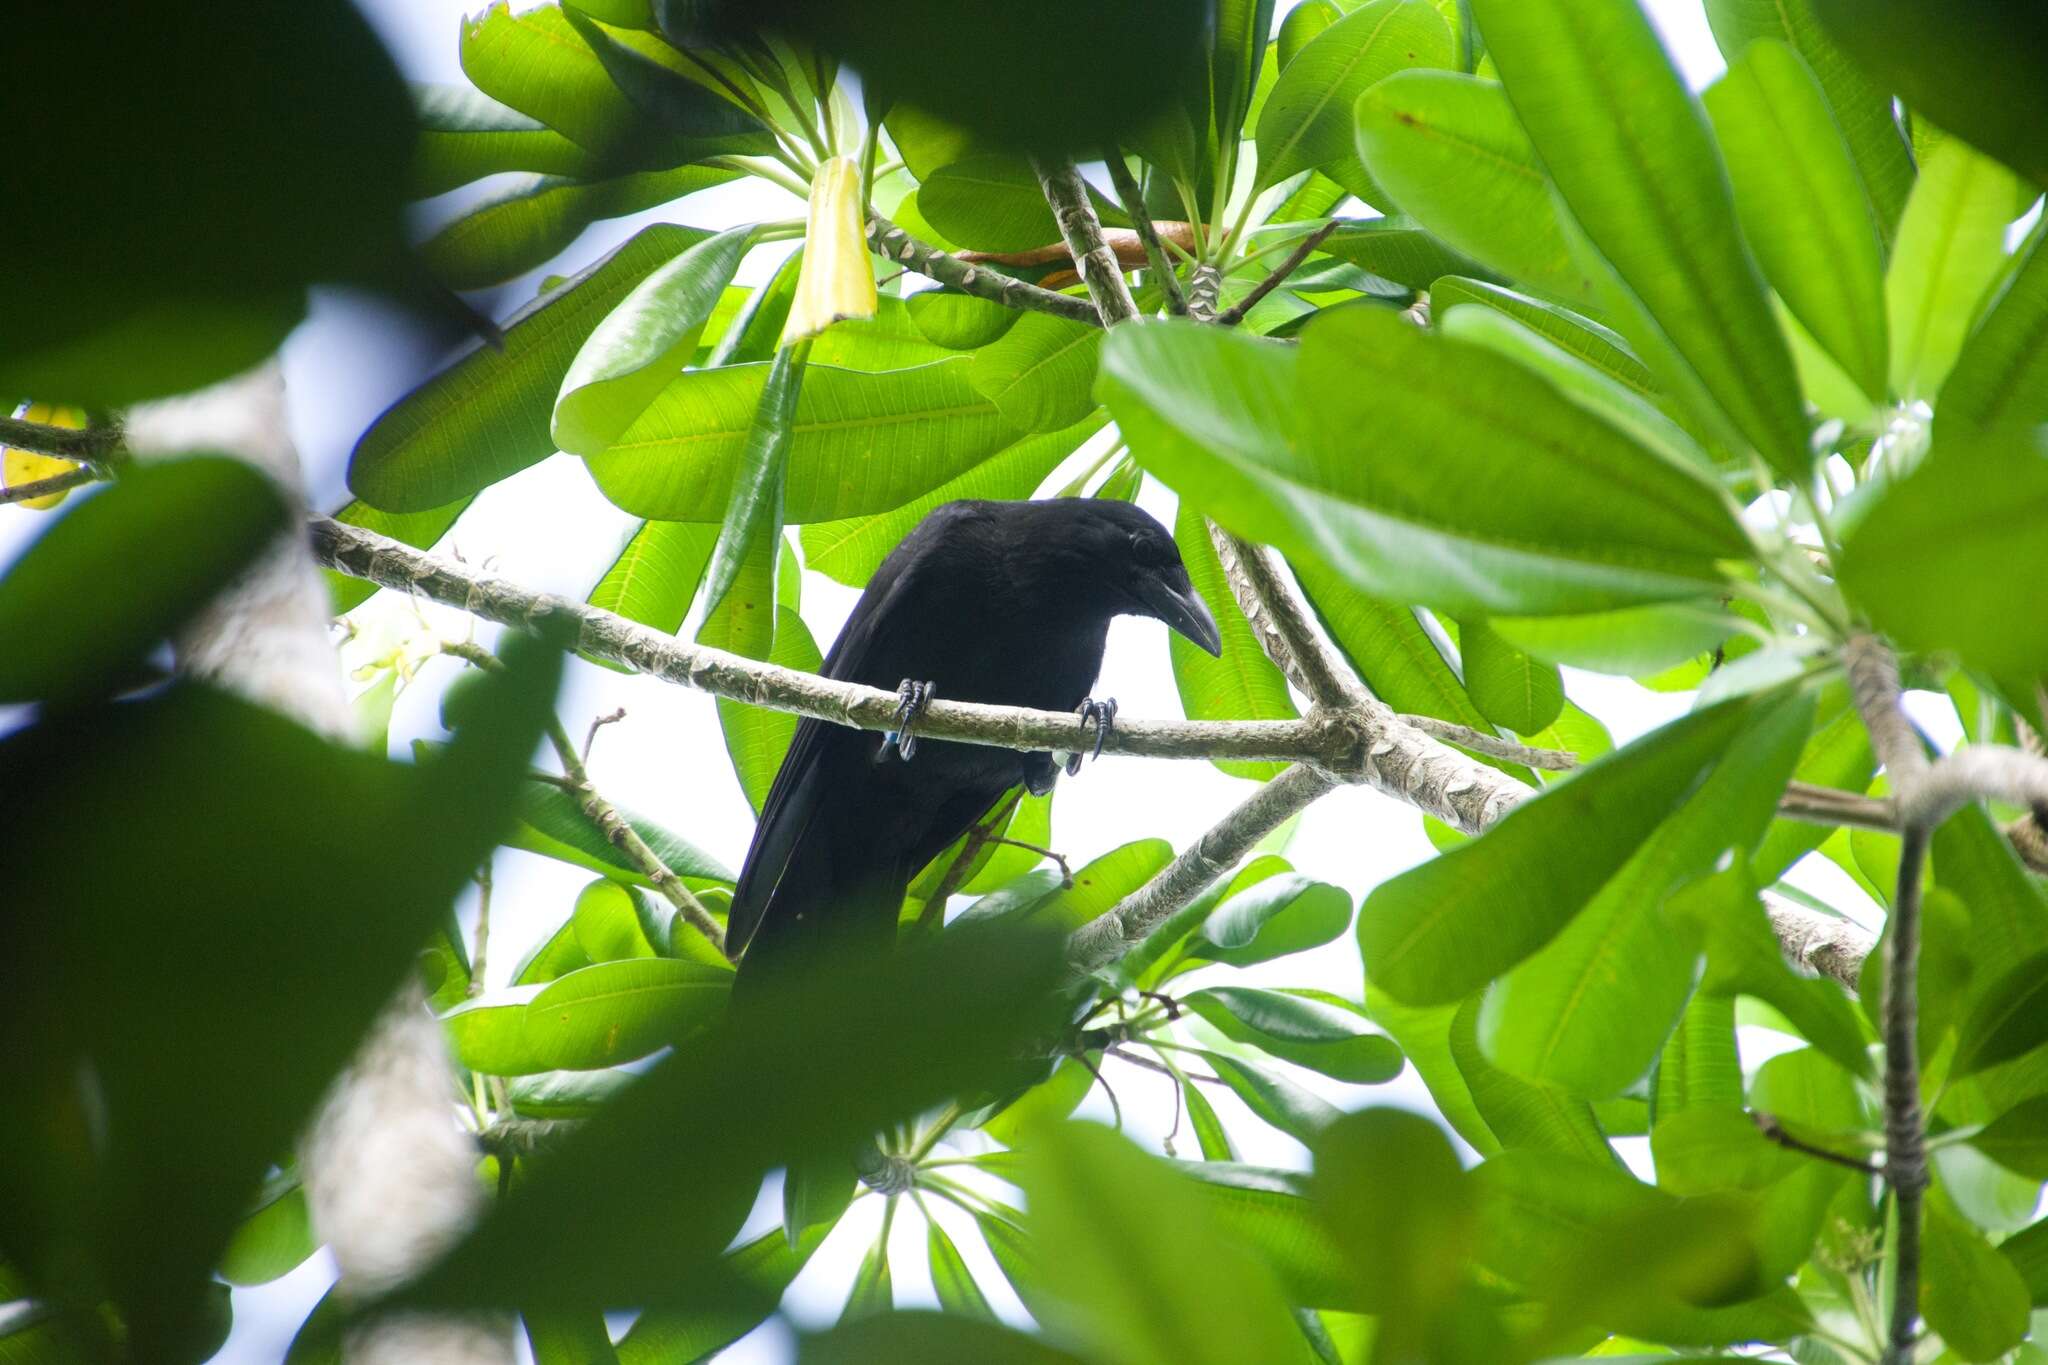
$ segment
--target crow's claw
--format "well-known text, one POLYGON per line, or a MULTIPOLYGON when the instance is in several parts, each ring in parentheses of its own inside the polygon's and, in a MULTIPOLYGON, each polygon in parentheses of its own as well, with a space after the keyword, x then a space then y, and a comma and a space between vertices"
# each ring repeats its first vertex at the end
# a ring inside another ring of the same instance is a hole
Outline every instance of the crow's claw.
POLYGON ((893 746, 903 761, 910 761, 917 746, 913 728, 917 719, 935 696, 935 683, 905 679, 899 684, 896 717, 898 728, 885 736, 884 751, 893 746))
MULTIPOLYGON (((1110 698, 1099 702, 1089 697, 1076 710, 1084 724, 1091 723, 1095 726, 1095 740, 1090 757, 1099 759, 1108 734, 1113 727, 1118 708, 1117 700, 1110 698)), ((1069 776, 1077 775, 1083 761, 1083 755, 1078 751, 1069 755, 1066 764, 1066 771, 1069 776)))

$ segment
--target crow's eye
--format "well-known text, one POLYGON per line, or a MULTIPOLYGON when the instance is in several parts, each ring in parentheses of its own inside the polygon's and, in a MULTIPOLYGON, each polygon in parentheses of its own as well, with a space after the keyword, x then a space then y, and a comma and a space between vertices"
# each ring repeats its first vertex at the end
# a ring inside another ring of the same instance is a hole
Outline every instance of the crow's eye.
POLYGON ((1171 540, 1160 536, 1135 533, 1130 535, 1133 558, 1139 565, 1149 568, 1163 567, 1178 561, 1178 550, 1171 540))

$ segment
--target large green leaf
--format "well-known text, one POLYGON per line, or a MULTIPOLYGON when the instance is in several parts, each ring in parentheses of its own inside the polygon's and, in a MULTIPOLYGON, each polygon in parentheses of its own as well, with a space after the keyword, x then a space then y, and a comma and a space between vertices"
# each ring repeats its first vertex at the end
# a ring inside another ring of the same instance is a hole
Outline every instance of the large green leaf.
POLYGON ((1226 1235, 1196 1191, 1171 1168, 1100 1127, 1074 1124, 1045 1130, 1028 1156, 1022 1178, 1030 1203, 1039 1274, 1051 1296, 1049 1325, 1089 1343, 1106 1358, 1137 1365, 1225 1365, 1297 1359, 1302 1352, 1284 1298, 1271 1274, 1244 1245, 1226 1235))
POLYGON ((239 1225, 223 1253, 219 1267, 220 1276, 231 1284, 246 1287, 269 1283, 299 1266, 318 1249, 319 1243, 313 1235, 305 1192, 297 1176, 278 1172, 267 1178, 248 1217, 239 1225))
POLYGON ((1455 276, 1437 279, 1430 288, 1433 310, 1440 316, 1461 305, 1480 305, 1513 319, 1637 394, 1648 396, 1656 393, 1654 378, 1620 335, 1599 323, 1563 307, 1485 281, 1455 276))
POLYGON ((1381 1320, 1376 1347, 1395 1349, 1418 1344, 1426 1325, 1468 1272, 1475 1230, 1473 1193, 1450 1143, 1436 1124, 1420 1115, 1393 1108, 1372 1108, 1346 1116, 1319 1141, 1313 1182, 1317 1210, 1340 1245, 1357 1282, 1360 1298, 1381 1320))
POLYGON ((699 1312, 656 1309, 643 1312, 615 1347, 620 1365, 664 1365, 677 1360, 695 1361, 722 1349, 744 1335, 766 1318, 826 1235, 827 1229, 813 1226, 793 1250, 779 1226, 727 1252, 722 1262, 745 1291, 729 1304, 704 1306, 699 1312))
POLYGON ((1719 48, 1731 64, 1757 39, 1773 39, 1791 45, 1817 77, 1858 169, 1860 193, 1878 227, 1888 247, 1915 176, 1913 162, 1893 111, 1892 96, 1837 44, 1822 25, 1813 0, 1705 0, 1706 15, 1719 48))
POLYGON ((413 87, 419 129, 409 185, 413 195, 424 199, 492 174, 517 171, 584 179, 594 178, 602 166, 590 153, 547 126, 504 105, 466 84, 421 84, 413 87))
POLYGON ((558 4, 543 4, 515 14, 508 5, 493 5, 462 23, 460 53, 464 74, 485 94, 559 132, 602 164, 648 169, 672 165, 685 159, 673 138, 640 110, 606 69, 606 64, 558 4))
POLYGON ((692 357, 705 326, 754 238, 752 226, 731 229, 696 244, 643 279, 604 319, 586 339, 564 377, 554 407, 551 435, 560 449, 580 456, 598 453, 627 428, 692 357))
MULTIPOLYGON (((800 718, 790 713, 760 708, 721 698, 718 709, 726 745, 743 792, 757 812, 761 808, 795 733, 800 718)), ((815 674, 822 668, 823 656, 800 615, 789 607, 777 606, 775 638, 766 660, 778 666, 815 674)))
POLYGON ((1193 1181, 1195 1190, 1229 1238, 1251 1249, 1270 1268, 1294 1303, 1330 1307, 1353 1307, 1358 1301, 1356 1286, 1306 1192, 1306 1183, 1298 1173, 1215 1159, 1178 1162, 1178 1169, 1193 1181))
POLYGON ((2034 426, 2048 420, 2048 231, 2037 227, 2021 248, 2019 256, 1985 301, 1981 322, 1967 339, 1936 399, 1936 427, 1943 437, 1969 429, 1990 429, 2001 425, 2034 426))
MULTIPOLYGON (((187 1360, 207 1354, 210 1278, 272 1163, 291 1146, 334 1076, 411 971, 419 952, 493 842, 551 703, 558 668, 555 650, 524 638, 508 643, 505 670, 489 678, 452 742, 428 763, 396 764, 330 743, 267 710, 188 683, 16 729, 0 749, 0 799, 45 821, 34 838, 9 843, 9 912, 0 922, 0 954, 21 968, 0 998, 0 1030, 11 1042, 0 1133, 0 1202, 7 1210, 8 1261, 46 1302, 113 1303, 124 1326, 124 1349, 140 1360, 187 1360), (97 1078, 88 1096, 76 1087, 80 1074, 97 1078)), ((90 581, 116 581, 134 548, 124 544, 90 581)))
POLYGON ((1445 657, 1410 607, 1362 593, 1318 561, 1303 559, 1291 567, 1325 628, 1374 695, 1401 713, 1427 715, 1484 730, 1487 725, 1445 657))
POLYGON ((1097 405, 1092 390, 1103 332, 1102 328, 1031 312, 1008 329, 1002 337, 975 353, 968 376, 974 387, 991 400, 1009 424, 1022 432, 1041 433, 1068 427, 1086 418, 1097 405))
POLYGON ((1527 957, 1558 934, 1678 805, 1754 718, 1750 702, 1738 700, 1697 712, 1661 728, 1515 808, 1482 837, 1381 884, 1368 895, 1359 915, 1359 936, 1369 978, 1396 997, 1419 1005, 1454 1001, 1527 957), (1570 860, 1554 857, 1560 839, 1569 839, 1576 852, 1570 860))
MULTIPOLYGON (((693 160, 718 154, 774 153, 777 144, 767 125, 736 101, 732 93, 706 74, 706 61, 679 51, 650 34, 631 30, 654 26, 650 23, 612 29, 585 14, 593 6, 571 2, 562 15, 595 54, 612 82, 634 107, 643 126, 630 141, 636 153, 656 158, 662 163, 693 160)), ((614 13, 597 15, 612 24, 620 17, 614 13)))
POLYGON ((1452 1014, 1446 1038, 1448 1049, 1474 1110, 1498 1149, 1560 1153, 1595 1162, 1616 1161, 1591 1104, 1555 1086, 1528 1080, 1498 1068, 1486 1058, 1478 1038, 1479 997, 1473 995, 1455 1007, 1438 1007, 1452 1014))
MULTIPOLYGON (((1201 513, 1184 500, 1176 515, 1174 534, 1191 581, 1218 623, 1222 652, 1214 657, 1175 632, 1168 639, 1170 659, 1184 714, 1193 720, 1292 719, 1297 715, 1285 678, 1268 659, 1231 592, 1201 513)), ((1216 767, 1233 776, 1266 781, 1286 765, 1275 762, 1217 760, 1216 767)))
POLYGON ((1558 666, 1532 658, 1492 628, 1484 618, 1469 618, 1460 623, 1458 643, 1466 690, 1486 720, 1514 733, 1529 734, 1543 730, 1560 716, 1564 699, 1562 679, 1558 666))
POLYGON ((1400 1049, 1391 1039, 1372 1030, 1358 1013, 1298 995, 1244 987, 1213 987, 1183 996, 1182 1004, 1232 1040, 1350 1084, 1382 1084, 1400 1073, 1404 1063, 1400 1049))
POLYGON ((2024 1102, 2002 1115, 1970 1141, 1973 1147, 2009 1170, 2035 1181, 2048 1180, 2048 1094, 2024 1102))
POLYGON ((1397 71, 1416 66, 1448 68, 1456 64, 1450 30, 1428 0, 1372 0, 1319 33, 1287 65, 1260 113, 1256 133, 1259 189, 1270 186, 1308 169, 1357 164, 1352 135, 1352 108, 1362 92, 1397 71))
POLYGON ((784 488, 792 426, 806 368, 807 342, 799 341, 778 350, 769 368, 749 430, 735 466, 719 536, 705 573, 703 612, 715 613, 751 560, 773 563, 783 548, 784 488))
POLYGON ((951 501, 969 498, 1028 499, 1063 460, 1103 426, 1106 418, 1099 412, 1064 430, 1022 438, 942 485, 890 511, 868 516, 806 524, 801 535, 807 566, 851 587, 863 587, 887 555, 932 509, 951 501))
MULTIPOLYGON (((969 357, 870 375, 823 366, 808 367, 792 430, 785 495, 785 518, 795 524, 887 511, 957 476, 1015 438, 1017 433, 968 381, 969 357)), ((769 368, 767 364, 747 364, 679 375, 607 451, 588 460, 592 473, 611 501, 638 515, 675 520, 718 520, 769 368)))
POLYGON ((525 178, 440 230, 420 247, 427 267, 440 282, 457 291, 480 289, 506 282, 549 261, 576 240, 591 223, 639 212, 735 179, 737 172, 685 165, 671 170, 642 172, 587 183, 544 176, 525 178))
POLYGON ((1982 1233, 1963 1218, 1943 1192, 1937 1188, 1926 1202, 1923 1242, 1924 1285, 1922 1303, 1928 1326, 1940 1335, 1948 1350, 1964 1361, 1985 1362, 2001 1359, 2028 1334, 2031 1295, 2016 1268, 1986 1241, 1982 1233))
POLYGON ((350 487, 366 504, 391 513, 425 513, 467 497, 549 456, 556 448, 550 430, 552 408, 562 380, 584 339, 644 277, 708 234, 672 225, 654 225, 506 320, 502 350, 480 345, 385 410, 357 442, 349 467, 350 487))
POLYGON ((1994 975, 1980 991, 1970 1011, 1961 1024, 1951 1077, 1957 1081, 2048 1044, 2048 950, 2041 951, 1994 975))
POLYGON ((1812 723, 1811 701, 1795 695, 1758 714, 1694 793, 1631 853, 1625 863, 1553 940, 1514 968, 1486 997, 1480 1020, 1481 1039, 1491 1059, 1506 1069, 1599 1100, 1619 1094, 1649 1070, 1692 990, 1699 948, 1698 934, 1667 911, 1663 902, 1682 883, 1706 871, 1731 846, 1746 854, 1770 820, 1812 723))
POLYGON ((1745 236, 1769 280, 1795 316, 1874 403, 1885 400, 1888 352, 1884 292, 1883 244, 1848 149, 1817 80, 1794 51, 1779 40, 1753 40, 1704 97, 1733 182, 1736 209, 1745 236))
POLYGON ((996 301, 946 287, 923 290, 906 298, 904 304, 913 323, 926 338, 935 344, 958 350, 974 350, 993 343, 1019 321, 1023 314, 996 301))
POLYGON ((667 634, 677 633, 686 617, 719 532, 716 524, 644 521, 588 595, 587 602, 667 634))
POLYGON ((1299 351, 1174 322, 1126 325, 1106 340, 1101 388, 1138 458, 1204 511, 1247 536, 1326 563, 1366 592, 1401 602, 1424 601, 1455 611, 1533 614, 1589 610, 1690 595, 1718 578, 1715 560, 1743 554, 1743 537, 1722 497, 1704 480, 1643 450, 1513 363, 1480 349, 1427 336, 1390 314, 1361 309, 1331 313, 1309 329, 1299 351), (1363 433, 1372 433, 1374 459, 1357 458, 1363 433), (1482 501, 1464 495, 1477 486, 1492 492, 1482 501))
POLYGON ((1198 1049, 1192 1055, 1202 1058, 1219 1079, 1223 1080, 1254 1115, 1267 1124, 1306 1145, 1313 1145, 1319 1135, 1340 1117, 1342 1112, 1314 1093, 1289 1078, 1243 1056, 1198 1049))
POLYGON ((1930 153, 1905 208, 1884 287, 1892 339, 1890 379, 1900 398, 1933 399, 1948 376, 1978 313, 1979 306, 2004 262, 2004 230, 2021 206, 2020 183, 2010 170, 1956 139, 1946 139, 1930 153))
MULTIPOLYGON (((919 182, 917 205, 927 222, 949 241, 972 249, 995 252, 1021 252, 1061 242, 1061 233, 1034 172, 1025 157, 1012 153, 978 153, 939 168, 919 182)), ((1091 188, 1090 198, 1102 222, 1127 227, 1128 219, 1091 188)))
POLYGON ((1508 278, 1565 298, 1592 299, 1593 285, 1571 257, 1547 174, 1499 83, 1450 71, 1416 70, 1397 73, 1366 90, 1355 103, 1357 151, 1364 167, 1401 209, 1455 249, 1508 278))
POLYGON ((1791 357, 1736 225, 1727 179, 1699 108, 1685 89, 1644 13, 1625 0, 1475 0, 1473 11, 1519 115, 1577 224, 1614 272, 1599 283, 1630 335, 1668 387, 1732 430, 1782 473, 1801 480, 1810 465, 1803 408, 1791 357))
POLYGON ((1954 648, 1966 662, 1998 678, 2019 681, 2018 696, 2048 669, 2048 615, 2011 610, 2002 594, 1986 590, 1986 584, 2048 582, 2048 537, 2040 533, 2048 514, 2048 454, 2037 438, 2010 429, 2001 435, 1942 443, 1916 472, 1891 488, 1847 540, 1840 569, 1842 584, 1879 625, 1913 648, 1954 648))
POLYGON ((1341 887, 1283 870, 1248 882, 1249 868, 1228 886, 1221 903, 1200 919, 1185 948, 1191 957, 1243 967, 1314 948, 1340 937, 1352 922, 1351 896, 1341 887))
POLYGON ((729 969, 666 958, 628 958, 581 967, 542 987, 512 987, 473 998, 443 1016, 457 1060, 469 1069, 491 1075, 525 1075, 557 1070, 595 1070, 639 1058, 707 1027, 723 1013, 734 975, 729 969))
POLYGON ((112 487, 70 508, 0 579, 0 638, 11 643, 0 655, 0 702, 65 701, 131 684, 150 652, 198 613, 278 536, 288 512, 269 480, 240 462, 209 455, 134 466, 112 487), (120 572, 146 545, 148 572, 120 572), (105 581, 108 590, 80 595, 80 584, 105 581))
POLYGON ((1433 280, 1448 274, 1486 273, 1478 266, 1406 216, 1394 215, 1370 220, 1346 222, 1322 241, 1319 251, 1358 266, 1376 276, 1414 290, 1427 289, 1433 280))
POLYGON ((1813 0, 1813 7, 1833 36, 1883 88, 1899 95, 1915 114, 1985 150, 2043 186, 2048 186, 2048 157, 2038 132, 2048 120, 2048 96, 2037 77, 2048 61, 2048 22, 2037 5, 1996 1, 1959 4, 1932 3, 1928 0, 1813 0))

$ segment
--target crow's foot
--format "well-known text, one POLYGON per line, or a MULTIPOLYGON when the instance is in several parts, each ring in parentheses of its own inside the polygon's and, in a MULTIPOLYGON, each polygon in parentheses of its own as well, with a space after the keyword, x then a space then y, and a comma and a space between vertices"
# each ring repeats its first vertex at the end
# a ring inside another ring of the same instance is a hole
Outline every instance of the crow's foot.
POLYGON ((891 746, 906 763, 912 758, 917 744, 913 729, 916 721, 935 696, 935 683, 905 678, 899 685, 898 694, 899 704, 896 713, 897 729, 886 733, 883 748, 885 754, 891 746))
MULTIPOLYGON (((1108 734, 1113 727, 1118 705, 1113 697, 1100 702, 1088 697, 1076 709, 1084 724, 1091 723, 1095 726, 1095 741, 1090 757, 1099 758, 1108 734)), ((1066 771, 1070 776, 1077 774, 1083 762, 1083 755, 1077 751, 1067 756, 1066 771)))

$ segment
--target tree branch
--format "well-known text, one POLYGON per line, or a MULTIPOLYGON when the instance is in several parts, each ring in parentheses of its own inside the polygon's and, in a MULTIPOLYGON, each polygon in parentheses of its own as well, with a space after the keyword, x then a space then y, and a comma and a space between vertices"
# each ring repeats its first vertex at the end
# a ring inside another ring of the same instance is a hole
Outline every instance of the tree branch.
MULTIPOLYGON (((589 777, 587 768, 559 719, 549 714, 548 737, 564 770, 563 788, 575 797, 584 816, 722 955, 726 954, 723 932, 704 906, 608 800, 599 794, 589 777)), ((496 670, 503 666, 496 656, 477 644, 466 642, 442 642, 441 651, 481 669, 496 670)))
POLYGON ((0 487, 0 505, 19 503, 68 490, 86 484, 101 481, 106 477, 95 465, 82 465, 75 469, 23 484, 0 487))
POLYGON ((962 291, 1021 310, 1036 311, 1092 325, 1100 325, 1097 310, 1087 299, 1049 291, 997 271, 961 260, 911 235, 906 230, 877 214, 867 221, 867 239, 876 253, 962 291))
POLYGON ((1862 967, 1873 945, 1870 935, 1848 919, 1821 914, 1765 892, 1763 899, 1767 915, 1784 955, 1794 964, 1833 980, 1852 992, 1858 989, 1862 967))
POLYGON ((1112 144, 1106 148, 1105 161, 1114 187, 1139 239, 1144 244, 1149 270, 1161 286, 1167 311, 1173 316, 1186 316, 1188 309, 1180 282, 1171 262, 1167 257, 1155 225, 1146 210, 1142 187, 1127 165, 1119 148, 1112 144))
POLYGON ((1107 328, 1140 316, 1115 255, 1103 238, 1101 227, 1088 196, 1086 184, 1070 158, 1052 162, 1033 155, 1030 161, 1042 190, 1103 325, 1107 328))
POLYGON ((1305 261, 1340 224, 1334 218, 1304 239, 1288 257, 1242 299, 1215 319, 1217 325, 1228 327, 1241 322, 1251 309, 1272 292, 1305 261))
POLYGON ((121 427, 106 425, 73 428, 0 415, 0 444, 39 454, 89 463, 101 461, 118 449, 122 439, 121 427))
POLYGON ((1208 534, 1239 606, 1267 655, 1304 694, 1323 707, 1350 708, 1377 706, 1334 647, 1325 640, 1306 607, 1282 575, 1276 555, 1267 548, 1247 542, 1210 520, 1208 534))
POLYGON ((1881 1028, 1885 1049, 1884 1091, 1885 1177, 1895 1197, 1898 1233, 1893 1251, 1896 1286, 1884 1360, 1887 1365, 1910 1365, 1919 1313, 1922 1195, 1928 1182, 1917 1048, 1917 984, 1921 882, 1932 824, 1922 795, 1930 768, 1919 738, 1903 712, 1897 662, 1889 647, 1872 635, 1858 634, 1846 641, 1844 656, 1852 694, 1873 744, 1891 779, 1894 798, 1904 819, 1897 885, 1888 925, 1881 1028))
POLYGON ((1578 766, 1578 756, 1570 751, 1535 748, 1460 724, 1426 716, 1403 714, 1400 718, 1406 723, 1438 740, 1489 758, 1533 768, 1551 771, 1566 771, 1578 766))

